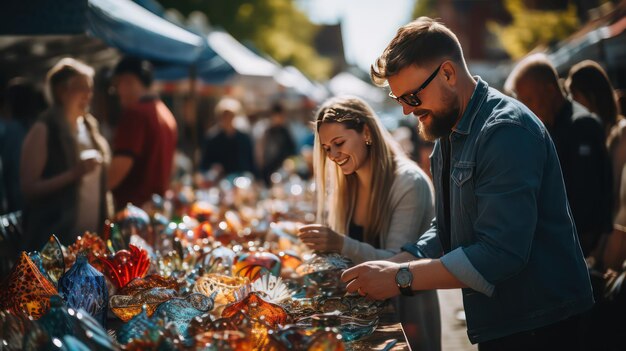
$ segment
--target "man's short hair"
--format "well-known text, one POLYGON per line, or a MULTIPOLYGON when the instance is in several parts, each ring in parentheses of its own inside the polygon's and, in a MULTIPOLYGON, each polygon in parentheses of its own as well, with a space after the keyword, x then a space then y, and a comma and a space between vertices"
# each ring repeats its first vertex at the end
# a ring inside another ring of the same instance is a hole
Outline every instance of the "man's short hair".
POLYGON ((136 76, 140 81, 144 87, 148 88, 152 85, 153 81, 153 69, 152 65, 149 61, 130 56, 125 56, 119 61, 113 71, 114 76, 122 74, 132 74, 136 76))
POLYGON ((270 110, 272 114, 281 114, 285 112, 284 106, 279 102, 274 102, 276 103, 273 103, 270 110))
POLYGON ((240 102, 236 99, 229 97, 223 97, 217 104, 214 112, 217 117, 221 117, 224 113, 229 112, 233 114, 233 115, 237 115, 242 112, 242 106, 240 102))
POLYGON ((427 17, 421 17, 398 29, 396 35, 388 45, 382 54, 371 67, 370 74, 372 81, 379 86, 386 86, 388 78, 395 75, 401 70, 411 65, 425 65, 433 63, 439 64, 442 60, 450 60, 465 66, 462 49, 458 39, 452 31, 440 22, 427 17))
POLYGON ((541 53, 537 53, 528 56, 521 60, 514 68, 505 82, 504 89, 506 93, 513 95, 515 92, 515 87, 520 80, 527 80, 536 83, 548 85, 552 85, 560 89, 558 74, 555 68, 546 55, 541 53))

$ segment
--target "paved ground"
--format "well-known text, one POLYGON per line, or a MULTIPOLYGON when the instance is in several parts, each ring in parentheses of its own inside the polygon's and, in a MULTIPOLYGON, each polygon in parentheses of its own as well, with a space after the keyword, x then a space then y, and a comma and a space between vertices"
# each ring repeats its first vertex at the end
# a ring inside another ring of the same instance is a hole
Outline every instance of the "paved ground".
POLYGON ((441 314, 442 330, 442 351, 473 351, 478 350, 476 346, 470 343, 467 336, 465 323, 457 320, 456 315, 462 308, 462 298, 460 289, 452 289, 448 290, 438 290, 441 314))

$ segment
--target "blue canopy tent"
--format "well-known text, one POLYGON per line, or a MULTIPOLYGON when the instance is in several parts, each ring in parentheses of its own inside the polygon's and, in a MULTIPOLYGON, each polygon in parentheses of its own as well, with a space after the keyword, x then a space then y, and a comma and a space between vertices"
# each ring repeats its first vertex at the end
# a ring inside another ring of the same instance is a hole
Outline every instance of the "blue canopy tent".
MULTIPOLYGON (((233 77, 237 76, 271 78, 279 72, 281 68, 277 65, 262 57, 252 51, 239 42, 228 33, 221 31, 213 31, 204 38, 208 47, 207 51, 214 52, 216 57, 212 58, 199 60, 196 66, 196 76, 205 83, 214 84, 222 83, 233 77)), ((178 79, 182 76, 185 69, 182 65, 171 65, 170 67, 161 69, 157 74, 158 78, 166 80, 174 80, 178 79)))
MULTIPOLYGON (((230 70, 229 66, 214 50, 209 47, 205 38, 180 27, 164 19, 129 0, 65 0, 61 1, 37 0, 11 1, 3 6, 3 10, 0 14, 0 35, 20 36, 20 40, 27 38, 22 36, 78 36, 95 38, 124 53, 153 61, 158 69, 157 78, 164 72, 172 79, 188 78, 192 66, 191 72, 198 71, 208 75, 215 72, 215 79, 223 79, 230 70), (176 66, 176 71, 170 68, 176 66)), ((65 54, 73 54, 72 50, 81 50, 77 45, 65 48, 65 54)))
POLYGON ((87 32, 125 53, 156 61, 191 64, 197 62, 204 50, 209 50, 203 38, 157 16, 140 6, 130 1, 124 0, 87 0, 86 23, 87 32))

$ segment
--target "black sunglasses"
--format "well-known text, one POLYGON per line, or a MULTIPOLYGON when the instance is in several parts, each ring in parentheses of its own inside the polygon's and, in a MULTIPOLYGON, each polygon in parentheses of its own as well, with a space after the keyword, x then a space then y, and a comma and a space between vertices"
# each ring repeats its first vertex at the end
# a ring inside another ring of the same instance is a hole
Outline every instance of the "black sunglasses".
POLYGON ((428 85, 436 76, 443 64, 442 62, 435 70, 426 80, 421 86, 412 92, 404 94, 397 98, 393 93, 394 92, 389 92, 389 96, 394 99, 400 103, 403 102, 408 105, 415 107, 419 106, 423 103, 417 95, 424 89, 428 86, 428 85))

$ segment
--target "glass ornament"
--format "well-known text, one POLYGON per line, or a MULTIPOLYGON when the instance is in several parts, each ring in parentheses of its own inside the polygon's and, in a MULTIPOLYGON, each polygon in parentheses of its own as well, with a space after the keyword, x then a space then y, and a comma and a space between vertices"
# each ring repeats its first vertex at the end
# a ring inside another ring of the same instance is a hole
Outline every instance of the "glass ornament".
POLYGON ((250 281, 254 281, 263 275, 268 273, 276 276, 280 276, 281 266, 281 260, 275 255, 268 252, 242 252, 235 257, 232 269, 232 274, 235 276, 247 277, 250 281))
POLYGON ((117 288, 121 288, 128 284, 132 279, 145 276, 150 266, 150 261, 147 252, 132 245, 129 245, 129 250, 121 250, 112 256, 101 257, 100 260, 102 263, 105 272, 111 281, 117 288))
POLYGON ((6 309, 16 314, 23 313, 32 317, 37 320, 48 311, 50 304, 50 297, 59 293, 51 282, 46 279, 25 252, 22 252, 18 260, 13 268, 0 287, 0 309, 6 309))
POLYGON ((80 254, 73 265, 59 280, 58 285, 59 293, 66 302, 68 307, 77 310, 82 308, 99 322, 105 328, 108 308, 108 289, 103 274, 90 265, 87 258, 84 254, 80 254))

